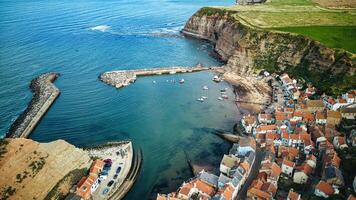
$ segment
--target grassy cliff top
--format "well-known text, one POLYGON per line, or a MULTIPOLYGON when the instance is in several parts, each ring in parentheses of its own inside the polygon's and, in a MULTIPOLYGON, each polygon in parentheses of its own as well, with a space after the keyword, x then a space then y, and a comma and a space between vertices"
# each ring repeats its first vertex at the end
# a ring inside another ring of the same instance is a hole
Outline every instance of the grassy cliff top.
POLYGON ((352 0, 342 0, 338 1, 324 0, 271 0, 271 1, 263 4, 251 5, 236 5, 228 7, 212 8, 205 8, 200 11, 200 14, 211 14, 219 12, 220 14, 224 12, 228 13, 236 19, 245 24, 255 28, 288 32, 299 34, 309 37, 322 43, 329 47, 336 48, 341 48, 356 54, 356 1, 352 0))

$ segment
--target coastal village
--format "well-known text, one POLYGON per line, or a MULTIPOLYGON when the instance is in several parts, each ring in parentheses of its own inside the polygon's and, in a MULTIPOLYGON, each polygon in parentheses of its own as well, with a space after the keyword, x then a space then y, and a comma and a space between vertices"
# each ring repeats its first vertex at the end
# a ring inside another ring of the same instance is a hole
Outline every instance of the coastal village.
MULTIPOLYGON (((256 199, 260 200, 281 199, 295 200, 308 199, 322 199, 332 197, 338 197, 346 184, 345 180, 347 175, 340 167, 342 159, 339 154, 356 147, 356 130, 352 125, 348 127, 346 121, 353 122, 356 116, 356 90, 351 90, 336 98, 324 94, 320 96, 317 95, 317 89, 310 84, 304 85, 293 79, 287 74, 276 75, 264 71, 259 78, 269 83, 272 90, 270 103, 260 113, 245 114, 239 123, 240 135, 238 143, 233 143, 229 153, 224 155, 221 161, 219 170, 220 174, 213 174, 203 170, 193 178, 182 183, 177 191, 167 194, 157 194, 157 200, 194 199, 204 200, 209 199, 219 200, 242 199, 256 199)), ((349 200, 355 200, 356 184, 356 177, 351 177, 353 186, 345 197, 349 200)))

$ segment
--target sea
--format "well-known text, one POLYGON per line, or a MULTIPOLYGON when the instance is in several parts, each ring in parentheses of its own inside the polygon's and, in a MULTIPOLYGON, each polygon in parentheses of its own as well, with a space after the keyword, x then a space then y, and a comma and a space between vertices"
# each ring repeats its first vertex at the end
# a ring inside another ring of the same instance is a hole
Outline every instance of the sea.
POLYGON ((131 140, 137 149, 143 149, 143 164, 139 177, 125 199, 129 200, 154 199, 157 192, 164 193, 175 191, 183 181, 193 176, 187 161, 191 160, 194 164, 207 167, 212 173, 216 173, 223 154, 228 152, 230 144, 216 136, 217 131, 232 131, 234 126, 241 117, 241 111, 235 106, 232 86, 225 82, 216 83, 212 81, 214 74, 210 72, 141 77, 133 84, 121 89, 116 89, 99 81, 98 77, 103 71, 176 66, 192 66, 200 63, 206 66, 218 66, 223 64, 214 57, 213 46, 206 41, 183 37, 180 32, 188 18, 203 6, 224 6, 234 4, 232 0, 52 0, 0 0, 0 137, 4 137, 11 124, 24 111, 32 96, 29 86, 31 80, 41 74, 50 71, 60 72, 61 76, 54 82, 62 93, 31 134, 29 138, 43 143, 61 139, 79 147, 86 147, 119 140, 131 140), (227 88, 228 100, 218 100, 220 89, 227 88), (202 96, 208 97, 203 103, 196 100, 202 96), (185 79, 184 85, 177 82, 181 79, 185 79), (207 86, 209 90, 202 90, 203 86, 207 86))

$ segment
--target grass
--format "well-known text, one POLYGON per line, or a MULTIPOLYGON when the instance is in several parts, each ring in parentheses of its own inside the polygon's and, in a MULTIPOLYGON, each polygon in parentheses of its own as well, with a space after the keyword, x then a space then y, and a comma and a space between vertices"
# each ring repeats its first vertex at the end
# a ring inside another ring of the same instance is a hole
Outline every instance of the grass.
POLYGON ((310 0, 273 0, 272 2, 259 5, 240 6, 240 5, 222 8, 221 10, 226 12, 230 11, 234 17, 246 25, 256 28, 270 30, 275 30, 300 34, 311 38, 320 42, 329 47, 336 48, 341 48, 349 51, 355 54, 356 50, 356 9, 345 9, 341 8, 337 9, 322 8, 317 4, 310 0))
POLYGON ((320 42, 329 47, 336 48, 341 48, 353 53, 356 53, 356 26, 314 26, 310 27, 294 27, 274 28, 277 30, 287 32, 291 32, 303 35, 311 38, 315 40, 320 42))

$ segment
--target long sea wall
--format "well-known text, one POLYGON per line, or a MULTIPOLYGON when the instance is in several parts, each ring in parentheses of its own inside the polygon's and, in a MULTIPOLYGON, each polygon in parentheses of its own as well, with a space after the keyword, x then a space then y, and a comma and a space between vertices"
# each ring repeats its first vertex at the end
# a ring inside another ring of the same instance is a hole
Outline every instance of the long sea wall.
POLYGON ((43 74, 36 78, 31 81, 30 88, 33 93, 33 97, 27 108, 25 110, 15 121, 10 127, 7 133, 7 137, 17 138, 18 137, 27 138, 32 131, 43 116, 53 103, 60 93, 59 89, 52 83, 59 77, 59 73, 52 72, 43 74))
POLYGON ((138 76, 149 76, 166 74, 187 73, 196 72, 206 70, 213 70, 218 68, 220 67, 203 67, 200 65, 198 65, 194 67, 183 67, 179 66, 175 67, 150 68, 149 68, 133 70, 123 70, 113 71, 102 73, 99 77, 99 79, 105 83, 114 87, 119 88, 127 86, 132 83, 135 82, 138 76))
POLYGON ((220 8, 202 8, 189 19, 182 31, 186 36, 208 40, 215 44, 215 50, 226 63, 225 70, 242 76, 255 73, 265 69, 271 72, 287 72, 293 76, 303 78, 306 82, 311 82, 316 86, 322 90, 335 93, 355 87, 356 81, 355 55, 340 49, 329 48, 318 42, 301 35, 264 30, 249 26, 241 22, 235 17, 238 13, 220 8))

